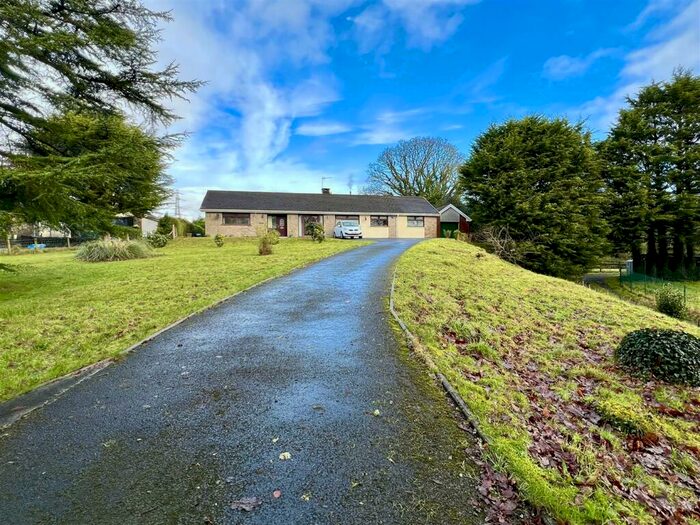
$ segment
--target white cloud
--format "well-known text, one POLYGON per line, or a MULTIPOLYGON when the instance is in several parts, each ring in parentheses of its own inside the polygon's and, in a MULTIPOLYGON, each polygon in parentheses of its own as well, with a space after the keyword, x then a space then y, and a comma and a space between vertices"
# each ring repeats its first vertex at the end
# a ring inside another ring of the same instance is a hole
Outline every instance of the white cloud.
POLYGON ((352 127, 346 124, 338 122, 318 121, 314 121, 312 122, 306 122, 298 126, 295 130, 295 134, 306 136, 325 136, 346 133, 352 130, 352 127))
MULTIPOLYGON (((670 78, 676 67, 683 67, 696 72, 700 71, 700 33, 700 0, 695 0, 685 5, 670 19, 647 35, 647 45, 627 54, 625 58, 625 64, 621 71, 617 86, 611 94, 590 100, 570 113, 588 120, 596 131, 605 131, 615 122, 619 110, 625 103, 625 97, 635 95, 641 87, 653 81, 662 81, 670 78)), ((649 5, 656 3, 652 1, 649 5)))
POLYGON ((613 53, 614 49, 600 49, 582 57, 574 57, 567 55, 562 55, 549 58, 544 65, 543 76, 551 80, 560 80, 583 75, 596 61, 613 53))
POLYGON ((435 44, 443 42, 452 36, 463 22, 461 9, 468 5, 478 3, 479 0, 383 0, 380 4, 368 6, 358 15, 352 18, 360 51, 364 53, 371 51, 382 53, 387 52, 395 40, 392 28, 398 26, 404 29, 407 46, 428 50, 435 44))
POLYGON ((352 143, 354 145, 382 145, 395 143, 403 139, 407 139, 418 134, 415 129, 409 122, 414 122, 419 118, 429 112, 429 108, 425 107, 419 107, 406 110, 395 111, 391 110, 383 111, 376 115, 373 121, 361 127, 364 129, 354 137, 352 143))

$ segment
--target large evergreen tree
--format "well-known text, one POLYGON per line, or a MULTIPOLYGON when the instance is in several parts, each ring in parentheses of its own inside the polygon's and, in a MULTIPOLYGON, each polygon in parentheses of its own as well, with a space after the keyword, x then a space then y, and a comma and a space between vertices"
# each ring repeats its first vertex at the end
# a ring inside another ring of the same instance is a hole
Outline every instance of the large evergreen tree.
POLYGON ((523 266, 536 271, 558 276, 574 276, 582 273, 604 253, 606 228, 601 213, 604 197, 597 158, 588 133, 578 124, 572 124, 564 119, 548 119, 537 116, 530 116, 520 120, 511 120, 501 125, 493 125, 476 140, 469 158, 461 170, 461 182, 472 218, 480 228, 496 228, 507 233, 514 247, 512 258, 523 266))
POLYGON ((39 222, 56 226, 65 225, 75 229, 107 229, 117 213, 132 213, 139 217, 161 204, 168 194, 164 164, 168 150, 174 143, 171 137, 157 138, 126 122, 122 115, 112 114, 69 112, 46 120, 43 126, 28 132, 25 138, 19 142, 15 153, 7 155, 6 166, 0 167, 0 214, 6 213, 30 223, 39 222))
POLYGON ((139 0, 3 0, 0 4, 0 139, 0 212, 14 214, 14 220, 60 223, 102 221, 107 214, 148 209, 158 204, 163 195, 163 175, 152 172, 155 166, 162 168, 162 154, 169 139, 156 139, 123 123, 122 111, 126 108, 145 117, 151 123, 167 124, 177 117, 167 107, 168 101, 196 89, 200 83, 180 80, 174 63, 158 69, 155 45, 159 39, 158 24, 169 19, 169 14, 150 10, 139 0), (133 181, 128 180, 126 152, 135 154, 134 160, 146 161, 143 167, 133 164, 133 181), (79 148, 76 138, 87 139, 79 148))
POLYGON ((610 197, 610 205, 607 215, 612 228, 611 239, 618 250, 632 253, 636 271, 645 271, 652 275, 692 275, 696 273, 695 248, 700 238, 700 77, 685 71, 677 71, 669 82, 654 83, 642 89, 637 96, 628 99, 628 107, 621 110, 618 120, 607 139, 598 146, 605 163, 604 171, 610 197))

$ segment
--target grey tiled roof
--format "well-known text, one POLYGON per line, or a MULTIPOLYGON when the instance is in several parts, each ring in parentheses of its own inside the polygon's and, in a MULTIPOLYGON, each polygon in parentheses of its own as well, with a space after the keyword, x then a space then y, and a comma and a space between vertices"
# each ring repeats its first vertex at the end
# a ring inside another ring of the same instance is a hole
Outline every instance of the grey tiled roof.
POLYGON ((268 192, 226 191, 208 190, 201 205, 201 210, 207 211, 229 211, 292 212, 321 212, 346 214, 357 213, 439 215, 438 211, 426 200, 422 197, 411 197, 367 195, 316 194, 268 192))

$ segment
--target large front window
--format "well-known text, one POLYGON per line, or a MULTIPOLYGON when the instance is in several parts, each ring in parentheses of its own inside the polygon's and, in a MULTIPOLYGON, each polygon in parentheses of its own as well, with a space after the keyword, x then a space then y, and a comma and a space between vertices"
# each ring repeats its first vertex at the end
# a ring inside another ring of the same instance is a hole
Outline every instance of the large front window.
POLYGON ((359 216, 357 215, 336 215, 336 221, 348 221, 353 222, 357 224, 359 224, 359 216))
POLYGON ((388 216, 370 216, 370 223, 371 227, 388 227, 388 216))
POLYGON ((229 225, 250 226, 250 214, 232 213, 222 213, 222 221, 224 225, 229 225))
POLYGON ((407 223, 408 227, 424 227, 424 217, 420 216, 408 216, 407 219, 407 223))
POLYGON ((308 225, 314 223, 318 224, 322 224, 322 217, 319 215, 301 215, 301 231, 303 235, 308 235, 307 229, 308 225))

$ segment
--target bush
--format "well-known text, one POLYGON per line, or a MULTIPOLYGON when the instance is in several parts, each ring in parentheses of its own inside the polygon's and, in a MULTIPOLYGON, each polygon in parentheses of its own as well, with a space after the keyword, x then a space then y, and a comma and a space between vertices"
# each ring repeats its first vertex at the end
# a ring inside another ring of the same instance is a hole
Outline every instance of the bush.
POLYGON ((112 225, 109 229, 109 234, 113 237, 124 239, 138 239, 142 237, 142 232, 140 228, 127 226, 116 225, 112 225))
POLYGON ((445 238, 451 238, 453 233, 453 230, 448 230, 446 229, 442 231, 444 239, 445 238))
POLYGON ((274 235, 271 235, 271 232, 267 232, 259 237, 258 248, 259 255, 269 255, 273 253, 272 247, 274 240, 274 235))
POLYGON ((161 248, 166 246, 169 240, 169 238, 165 235, 161 234, 157 232, 152 232, 147 235, 145 239, 150 246, 154 248, 161 248))
POLYGON ((221 248, 224 244, 224 237, 220 234, 216 234, 214 237, 214 242, 217 247, 221 248))
POLYGON ((270 230, 266 232, 270 245, 275 245, 279 244, 280 238, 280 233, 276 230, 270 230))
POLYGON ((700 339, 690 334, 680 331, 646 328, 629 333, 623 339, 615 352, 615 357, 620 365, 643 377, 651 376, 670 383, 694 386, 700 386, 700 339))
POLYGON ((454 237, 456 240, 464 242, 468 242, 469 238, 468 234, 465 233, 460 231, 454 231, 454 237))
POLYGON ((664 284, 656 293, 656 302, 657 310, 662 313, 678 319, 683 319, 686 315, 685 299, 682 291, 674 287, 670 284, 664 284))
POLYGON ((305 230, 305 234, 311 236, 313 241, 319 242, 323 242, 325 239, 325 232, 323 227, 320 223, 312 222, 306 224, 305 230))
POLYGON ((126 260, 151 257, 153 255, 152 248, 142 241, 130 241, 119 239, 105 239, 87 242, 81 245, 76 254, 77 259, 87 262, 100 262, 126 260))
POLYGON ((193 236, 200 237, 205 235, 205 219, 199 218, 191 223, 191 232, 193 236))

